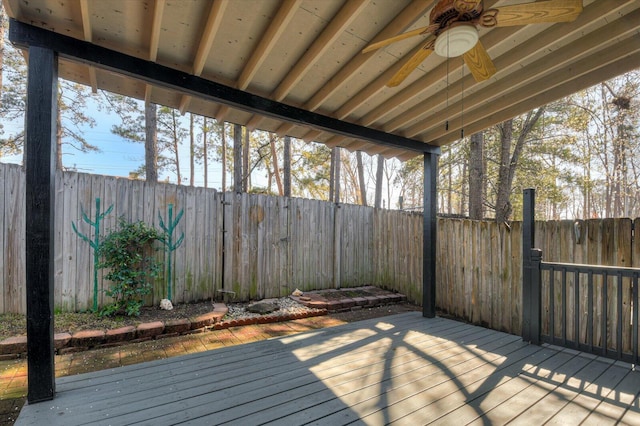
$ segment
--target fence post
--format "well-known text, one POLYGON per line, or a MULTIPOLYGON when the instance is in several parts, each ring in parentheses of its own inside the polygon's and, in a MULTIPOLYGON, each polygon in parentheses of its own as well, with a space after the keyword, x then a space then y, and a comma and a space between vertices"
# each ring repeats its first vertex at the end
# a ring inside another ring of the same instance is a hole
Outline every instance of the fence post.
POLYGON ((524 341, 532 341, 532 317, 531 304, 533 285, 531 272, 532 268, 531 259, 531 251, 534 247, 535 227, 535 189, 525 189, 523 192, 523 205, 522 248, 522 312, 523 317, 521 334, 524 341))

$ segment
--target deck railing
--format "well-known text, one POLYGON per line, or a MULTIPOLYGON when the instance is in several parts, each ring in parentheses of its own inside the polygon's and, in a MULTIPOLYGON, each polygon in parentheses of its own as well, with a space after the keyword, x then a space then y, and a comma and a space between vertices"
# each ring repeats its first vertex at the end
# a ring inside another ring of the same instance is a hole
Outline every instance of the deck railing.
POLYGON ((522 282, 523 310, 522 336, 524 340, 535 344, 548 343, 637 364, 639 357, 638 326, 640 319, 638 289, 640 268, 543 261, 543 251, 535 247, 535 190, 528 189, 524 191, 523 249, 523 278, 522 282))
POLYGON ((540 293, 540 306, 533 309, 540 309, 539 341, 638 364, 638 328, 640 313, 638 309, 638 283, 640 275, 640 269, 564 263, 542 261, 542 251, 533 248, 531 257, 534 285, 540 293))

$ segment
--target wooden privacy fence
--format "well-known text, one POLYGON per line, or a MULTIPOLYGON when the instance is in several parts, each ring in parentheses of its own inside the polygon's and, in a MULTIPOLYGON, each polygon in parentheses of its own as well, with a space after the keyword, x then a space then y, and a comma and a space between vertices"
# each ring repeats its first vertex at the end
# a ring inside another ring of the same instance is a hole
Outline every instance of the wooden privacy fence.
MULTIPOLYGON (((97 214, 112 209, 99 224, 99 232, 103 236, 116 227, 118 218, 123 217, 129 221, 142 221, 160 230, 160 219, 167 223, 170 204, 175 218, 183 211, 174 231, 175 240, 184 233, 184 241, 172 254, 173 301, 179 303, 234 295, 236 300, 284 296, 298 288, 305 290, 349 287, 371 284, 397 289, 420 299, 421 290, 422 216, 352 205, 340 205, 314 200, 246 194, 222 193, 212 190, 69 172, 56 172, 55 233, 55 307, 64 311, 86 310, 92 307, 94 263, 91 246, 74 232, 72 222, 86 237, 93 238, 94 230, 82 217, 94 221, 97 214)), ((20 166, 0 164, 0 208, 3 216, 0 225, 0 312, 25 312, 25 241, 24 172, 20 166)), ((167 268, 164 274, 155 284, 153 295, 148 298, 147 303, 156 303, 167 294, 167 268)), ((103 271, 98 271, 99 282, 98 297, 100 306, 109 301, 103 291, 110 284, 102 279, 103 271)), ((157 257, 166 259, 164 251, 158 250, 157 257)))
MULTIPOLYGON (((96 198, 100 198, 101 212, 113 207, 100 224, 101 235, 114 228, 120 215, 131 221, 141 220, 159 229, 159 218, 168 219, 168 208, 171 203, 175 215, 185 212, 175 228, 176 237, 184 233, 184 242, 172 253, 173 301, 184 302, 223 297, 220 290, 234 292, 237 300, 284 296, 299 288, 305 290, 350 287, 371 284, 402 292, 413 302, 420 305, 422 298, 422 215, 312 200, 245 194, 220 193, 215 190, 59 171, 56 176, 55 231, 55 307, 62 310, 85 310, 91 307, 93 292, 93 255, 90 246, 72 230, 72 221, 83 234, 92 234, 89 225, 83 221, 83 211, 90 219, 96 216, 96 198)), ((437 273, 437 307, 448 314, 496 329, 519 334, 522 320, 522 226, 520 222, 499 225, 494 222, 439 218, 438 222, 437 273)), ((545 260, 613 266, 640 266, 640 246, 632 239, 633 222, 629 218, 580 221, 536 222, 536 246, 543 250, 545 260)), ((24 174, 21 166, 0 164, 0 312, 25 312, 24 262, 24 174)), ((156 303, 166 295, 167 276, 155 282, 154 293, 147 302, 156 303)), ((108 302, 102 291, 108 286, 99 273, 99 303, 108 302)))

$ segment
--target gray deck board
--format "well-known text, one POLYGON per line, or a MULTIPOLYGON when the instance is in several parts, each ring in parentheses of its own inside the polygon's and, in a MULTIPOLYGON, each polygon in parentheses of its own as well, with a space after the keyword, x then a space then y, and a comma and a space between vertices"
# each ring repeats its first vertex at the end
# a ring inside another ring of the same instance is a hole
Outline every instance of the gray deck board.
POLYGON ((281 425, 398 424, 402 425, 437 424, 581 424, 639 424, 640 373, 631 370, 629 365, 555 347, 526 345, 519 337, 441 318, 423 319, 418 312, 399 315, 189 355, 63 378, 57 381, 58 394, 55 401, 25 406, 16 425, 128 425, 133 424, 150 425, 277 424, 281 425))

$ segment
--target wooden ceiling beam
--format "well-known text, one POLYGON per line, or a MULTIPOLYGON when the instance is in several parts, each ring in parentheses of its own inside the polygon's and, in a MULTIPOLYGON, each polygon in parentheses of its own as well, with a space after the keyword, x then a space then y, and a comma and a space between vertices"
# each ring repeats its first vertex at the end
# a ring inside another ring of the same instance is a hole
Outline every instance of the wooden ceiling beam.
POLYGON ((288 105, 227 86, 168 67, 70 37, 11 19, 9 32, 10 40, 19 47, 39 46, 58 52, 61 57, 102 68, 140 80, 151 85, 188 94, 209 102, 220 103, 252 113, 290 122, 346 137, 367 140, 374 143, 420 152, 439 153, 439 148, 425 143, 347 122, 288 105))
MULTIPOLYGON (((85 41, 89 42, 93 42, 92 35, 92 30, 89 9, 89 4, 88 0, 79 0, 80 4, 79 6, 81 14, 83 36, 85 41)), ((90 86, 93 93, 97 93, 97 76, 95 67, 91 66, 88 66, 89 80, 90 86)))
POLYGON ((303 0, 284 0, 277 13, 271 22, 267 30, 263 35, 259 43, 242 71, 237 83, 237 88, 241 90, 246 89, 264 61, 271 53, 276 43, 280 38, 301 4, 303 0))
POLYGON ((329 23, 319 36, 314 41, 306 52, 287 74, 285 78, 278 86, 271 98, 277 101, 282 101, 290 91, 303 77, 306 73, 321 57, 330 47, 335 40, 343 33, 348 26, 360 13, 367 5, 367 0, 353 0, 346 3, 336 15, 331 19, 329 23))
MULTIPOLYGON (((639 47, 632 54, 628 48, 606 49, 593 57, 585 58, 580 66, 572 69, 562 69, 553 75, 545 77, 542 81, 535 81, 520 90, 525 94, 525 98, 515 104, 507 102, 501 110, 498 106, 491 115, 482 114, 480 110, 465 116, 464 133, 469 135, 513 117, 549 103, 588 87, 640 67, 640 35, 636 35, 629 41, 639 47), (624 55, 620 56, 618 50, 625 50, 624 55), (609 56, 616 57, 612 62, 609 56), (526 97, 527 93, 532 96, 526 97)), ((421 135, 422 139, 431 141, 439 146, 457 140, 456 133, 460 128, 460 120, 453 120, 450 124, 450 129, 449 133, 438 130, 421 135)))
MULTIPOLYGON (((525 42, 516 48, 493 60, 498 70, 498 77, 509 71, 517 74, 518 80, 522 82, 522 71, 530 75, 529 66, 524 70, 518 65, 537 52, 548 48, 549 45, 575 33, 584 31, 591 21, 600 17, 605 19, 609 13, 616 14, 622 6, 615 0, 602 0, 591 6, 585 9, 582 15, 574 22, 555 26, 540 35, 525 42)), ((461 107, 451 100, 460 98, 463 87, 467 89, 476 83, 472 76, 468 75, 462 80, 457 80, 448 87, 431 96, 426 100, 398 114, 394 118, 386 120, 384 127, 385 131, 393 131, 440 109, 446 108, 444 104, 449 100, 449 106, 446 112, 440 112, 438 120, 430 120, 431 125, 436 126, 439 122, 443 122, 452 114, 460 111, 461 107)), ((497 83, 489 84, 484 84, 482 96, 478 97, 476 92, 471 96, 465 97, 464 103, 467 108, 472 108, 474 99, 478 99, 482 102, 493 97, 500 97, 503 90, 507 90, 514 85, 511 81, 500 79, 497 83)), ((390 114, 390 109, 378 108, 363 117, 360 121, 360 125, 370 125, 384 116, 390 114)), ((558 57, 559 62, 548 62, 552 64, 537 70, 538 73, 543 73, 571 58, 558 57)), ((421 91, 425 79, 421 79, 406 89, 410 97, 410 91, 421 91)), ((389 103, 404 102, 406 98, 403 91, 398 95, 402 100, 395 99, 389 103)), ((608 39, 600 37, 596 42, 608 39)), ((611 28, 615 31, 615 25, 611 28)))
MULTIPOLYGON (((344 82, 356 75, 358 69, 365 65, 368 60, 375 55, 375 51, 364 54, 358 52, 347 64, 322 87, 317 91, 305 105, 305 109, 314 111, 324 102, 338 90, 344 82)), ((420 17, 430 10, 436 1, 414 0, 390 23, 372 39, 371 44, 394 36, 404 31, 420 17)))
POLYGON ((161 30, 162 20, 164 9, 165 4, 164 0, 155 0, 154 5, 152 19, 150 26, 151 29, 150 33, 149 46, 149 60, 153 62, 157 61, 157 56, 159 48, 160 30, 161 30))
MULTIPOLYGON (((329 23, 287 74, 275 90, 270 98, 280 102, 289 94, 291 90, 304 76, 308 71, 321 57, 332 44, 343 32, 348 25, 358 16, 361 11, 367 4, 367 0, 353 0, 346 3, 329 22, 329 23)), ((252 118, 247 124, 247 128, 255 128, 259 127, 262 121, 262 117, 257 116, 252 118)))
MULTIPOLYGON (((194 75, 199 76, 203 73, 204 66, 211 50, 211 47, 222 22, 225 10, 228 4, 228 0, 215 0, 210 7, 209 14, 200 38, 193 63, 192 71, 194 75)), ((191 99, 190 95, 182 95, 178 109, 183 116, 190 104, 191 99)))

